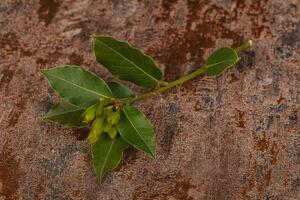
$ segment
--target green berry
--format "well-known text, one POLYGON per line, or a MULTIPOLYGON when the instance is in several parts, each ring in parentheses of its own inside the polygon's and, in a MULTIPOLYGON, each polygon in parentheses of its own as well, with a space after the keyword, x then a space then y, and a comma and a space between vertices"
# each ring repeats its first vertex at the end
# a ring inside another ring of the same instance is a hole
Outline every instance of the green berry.
POLYGON ((108 123, 104 123, 103 128, 103 132, 104 132, 108 133, 111 129, 113 126, 112 124, 108 123))
POLYGON ((105 101, 106 100, 100 99, 100 101, 96 110, 96 116, 99 116, 103 113, 103 109, 105 101))
POLYGON ((119 111, 117 111, 113 113, 109 113, 107 117, 108 124, 109 123, 114 125, 117 124, 120 118, 120 114, 119 111))

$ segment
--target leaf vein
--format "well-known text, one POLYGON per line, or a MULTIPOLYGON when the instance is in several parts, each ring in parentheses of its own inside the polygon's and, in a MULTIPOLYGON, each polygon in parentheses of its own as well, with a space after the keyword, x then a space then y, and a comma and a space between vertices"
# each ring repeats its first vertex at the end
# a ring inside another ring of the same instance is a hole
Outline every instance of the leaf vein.
POLYGON ((144 139, 139 132, 132 121, 130 119, 126 111, 123 109, 124 112, 128 120, 133 127, 136 131, 144 143, 146 147, 147 147, 151 154, 152 154, 152 152, 148 145, 147 144, 144 139))
POLYGON ((83 87, 79 85, 73 83, 73 82, 63 79, 58 76, 56 76, 52 74, 48 74, 48 75, 58 79, 74 86, 87 91, 91 93, 96 94, 98 96, 104 97, 105 98, 109 99, 111 98, 107 96, 96 92, 83 87))
POLYGON ((138 69, 144 73, 156 82, 158 83, 160 81, 158 80, 152 76, 144 70, 134 63, 124 56, 122 56, 119 52, 115 50, 105 43, 100 40, 97 39, 97 41, 101 42, 102 43, 113 51, 118 55, 121 57, 122 57, 128 62, 133 65, 138 69))

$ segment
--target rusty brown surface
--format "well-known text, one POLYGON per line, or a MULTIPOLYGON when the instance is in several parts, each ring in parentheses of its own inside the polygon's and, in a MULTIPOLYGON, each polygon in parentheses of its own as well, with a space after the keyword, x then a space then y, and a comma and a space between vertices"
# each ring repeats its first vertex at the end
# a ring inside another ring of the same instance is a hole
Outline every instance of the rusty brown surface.
POLYGON ((1 0, 0 5, 0 188, 0 200, 76 199, 167 200, 236 200, 250 199, 277 200, 300 200, 300 12, 300 0, 137 0, 1 0), (40 69, 62 64, 75 64, 82 65, 108 79, 112 77, 94 61, 89 39, 91 34, 110 34, 125 40, 142 49, 157 60, 164 71, 167 80, 173 80, 200 66, 213 49, 226 45, 237 46, 246 39, 253 38, 254 47, 243 54, 241 62, 217 79, 198 78, 162 95, 141 102, 139 106, 153 122, 157 136, 157 160, 152 160, 133 149, 128 150, 120 167, 107 175, 102 185, 96 184, 89 145, 84 139, 87 134, 85 130, 70 130, 48 122, 44 122, 41 118, 55 102, 56 96, 39 73, 40 69))

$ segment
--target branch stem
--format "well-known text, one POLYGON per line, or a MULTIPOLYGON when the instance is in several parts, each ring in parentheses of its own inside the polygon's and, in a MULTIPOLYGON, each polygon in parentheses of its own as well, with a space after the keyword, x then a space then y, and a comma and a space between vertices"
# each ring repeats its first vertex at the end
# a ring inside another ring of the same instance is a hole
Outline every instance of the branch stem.
MULTIPOLYGON (((152 96, 156 95, 172 88, 178 85, 180 85, 200 75, 202 75, 205 73, 206 69, 206 67, 203 67, 199 69, 174 81, 170 82, 161 81, 162 85, 164 86, 150 92, 146 93, 133 97, 125 99, 123 99, 123 102, 127 104, 129 104, 142 99, 152 96)), ((234 49, 239 54, 246 50, 252 46, 252 42, 251 39, 240 46, 234 49)))
POLYGON ((251 47, 253 42, 251 41, 253 40, 248 40, 248 41, 244 43, 240 46, 236 48, 235 47, 235 51, 238 53, 236 54, 239 54, 248 49, 251 47))

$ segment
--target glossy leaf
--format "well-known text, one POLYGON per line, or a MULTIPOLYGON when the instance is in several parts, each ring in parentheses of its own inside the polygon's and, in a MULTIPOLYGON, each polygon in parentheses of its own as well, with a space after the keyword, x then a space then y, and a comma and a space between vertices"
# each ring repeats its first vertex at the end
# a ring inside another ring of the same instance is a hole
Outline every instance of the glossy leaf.
POLYGON ((121 98, 126 98, 132 96, 134 96, 134 92, 127 86, 123 84, 115 82, 107 82, 107 84, 112 92, 114 97, 116 98, 123 99, 121 98))
POLYGON ((117 167, 121 160, 122 159, 123 151, 128 145, 121 137, 117 135, 114 139, 112 139, 107 135, 109 134, 102 134, 96 143, 92 146, 92 150, 93 162, 96 174, 97 179, 101 181, 106 172, 110 171, 117 167))
POLYGON ((215 77, 221 75, 224 71, 232 66, 237 63, 239 59, 238 55, 234 49, 226 47, 225 47, 215 51, 215 52, 210 55, 207 61, 206 67, 206 75, 210 77, 215 77))
POLYGON ((61 102, 56 106, 49 111, 44 117, 44 119, 50 120, 63 125, 75 127, 81 127, 85 126, 82 122, 82 118, 81 116, 84 112, 86 108, 77 106, 69 103, 63 100, 61 100, 61 102))
POLYGON ((120 115, 120 119, 117 125, 118 131, 123 139, 130 144, 136 148, 143 151, 149 155, 153 158, 155 158, 156 149, 155 148, 155 137, 154 132, 152 126, 150 122, 145 116, 145 115, 136 108, 132 106, 126 106, 121 110, 120 115))
POLYGON ((162 72, 157 66, 157 65, 152 58, 144 54, 138 49, 132 47, 126 42, 120 41, 108 36, 94 36, 93 38, 95 57, 96 55, 96 60, 109 70, 112 74, 116 76, 120 79, 130 81, 142 87, 150 88, 154 86, 159 83, 163 76, 162 72))
POLYGON ((61 66, 41 71, 47 78, 52 88, 65 100, 75 105, 87 107, 91 105, 96 103, 100 98, 112 98, 112 93, 106 83, 100 78, 94 74, 91 73, 78 66, 61 66))

